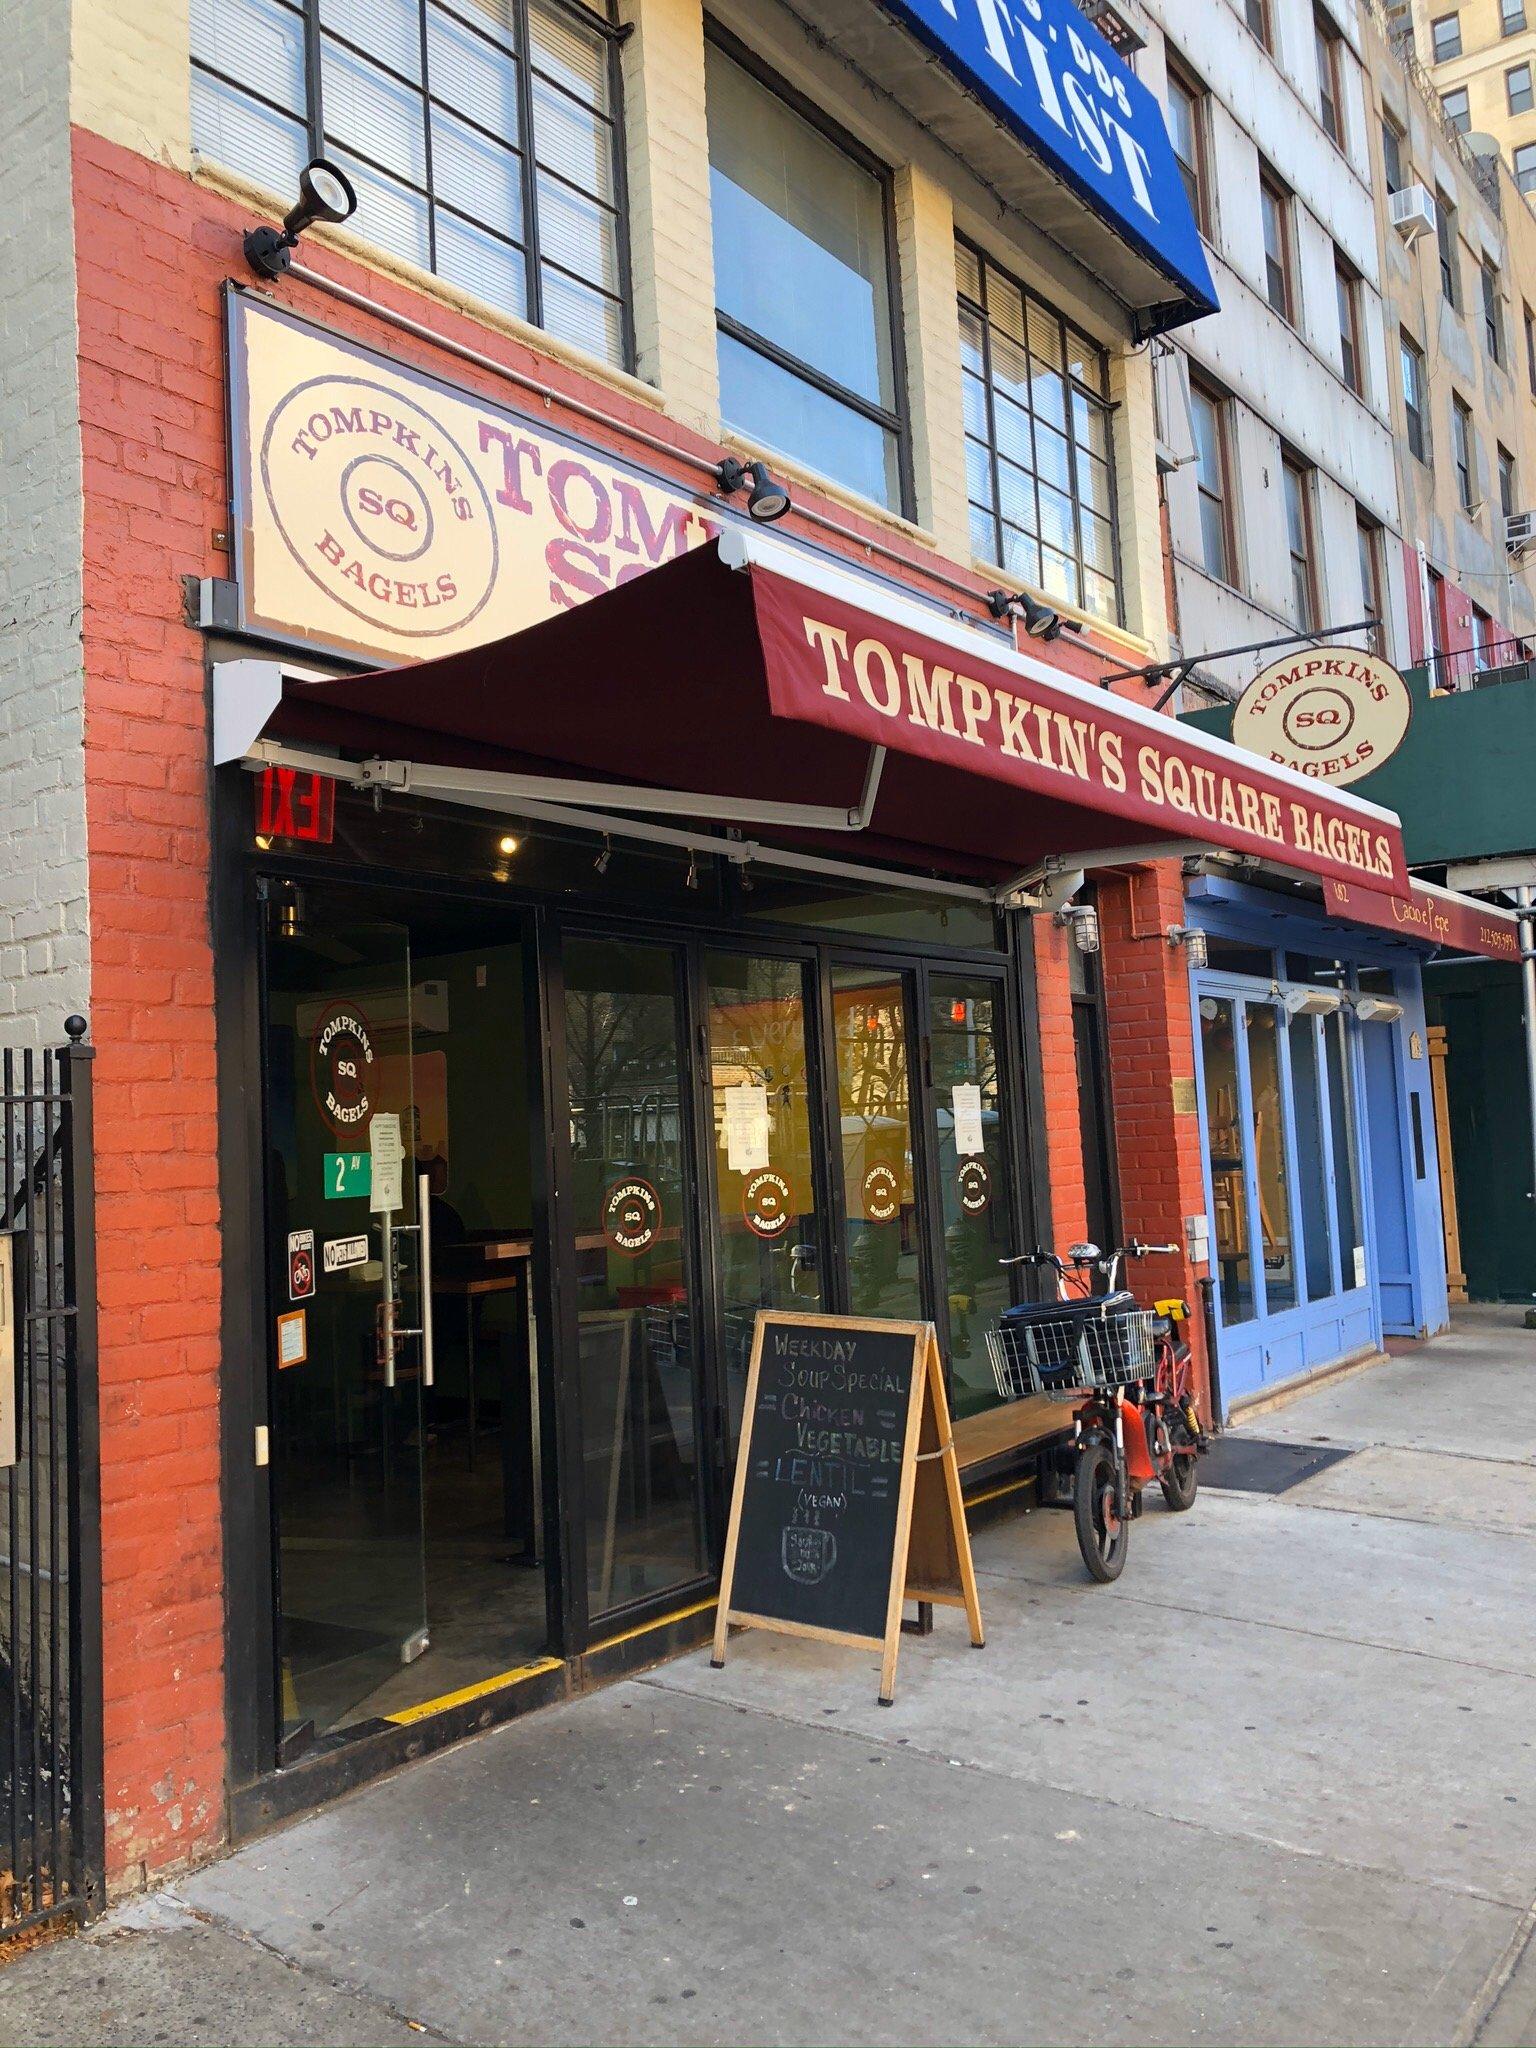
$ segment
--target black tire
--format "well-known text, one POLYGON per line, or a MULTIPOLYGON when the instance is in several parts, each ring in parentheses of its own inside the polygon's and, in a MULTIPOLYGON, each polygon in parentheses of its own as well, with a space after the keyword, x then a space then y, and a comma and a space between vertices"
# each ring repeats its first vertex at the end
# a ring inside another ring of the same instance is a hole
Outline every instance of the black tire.
POLYGON ((1079 1453, 1074 1480, 1074 1518, 1079 1549, 1090 1575, 1101 1584, 1115 1581, 1123 1571, 1129 1540, 1129 1513, 1117 1517, 1113 1505, 1116 1498, 1125 1499, 1127 1490, 1117 1481, 1116 1458, 1112 1446, 1101 1441, 1089 1444, 1079 1453))
POLYGON ((1167 1424, 1172 1456, 1167 1473, 1160 1477, 1160 1485, 1166 1505, 1172 1512, 1185 1512, 1194 1505, 1199 1483, 1199 1456, 1187 1424, 1182 1415, 1175 1414, 1167 1424))

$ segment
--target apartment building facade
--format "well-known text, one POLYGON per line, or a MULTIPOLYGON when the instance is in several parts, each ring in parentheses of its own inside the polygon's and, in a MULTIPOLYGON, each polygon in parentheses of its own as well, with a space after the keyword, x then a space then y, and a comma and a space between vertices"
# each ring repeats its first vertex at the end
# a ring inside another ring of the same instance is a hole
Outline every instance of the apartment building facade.
POLYGON ((1533 94, 1533 67, 1536 63, 1536 25, 1529 20, 1526 0, 1471 0, 1460 8, 1442 7, 1437 0, 1416 0, 1390 11, 1391 26, 1406 37, 1433 90, 1438 95, 1448 124, 1462 134, 1488 138, 1509 168, 1522 195, 1536 192, 1536 98, 1533 94))

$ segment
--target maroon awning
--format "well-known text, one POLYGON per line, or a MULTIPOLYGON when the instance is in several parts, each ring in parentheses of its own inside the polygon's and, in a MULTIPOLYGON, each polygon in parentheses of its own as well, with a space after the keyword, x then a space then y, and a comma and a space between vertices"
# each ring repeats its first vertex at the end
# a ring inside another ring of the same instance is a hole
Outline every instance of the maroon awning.
POLYGON ((1511 912, 1462 894, 1414 880, 1405 898, 1355 883, 1334 881, 1324 889, 1324 901, 1330 915, 1347 922, 1376 927, 1417 944, 1453 952, 1474 953, 1518 962, 1521 956, 1520 922, 1511 912))
POLYGON ((371 757, 485 769, 587 776, 744 802, 856 805, 873 746, 889 750, 869 831, 824 841, 929 868, 1001 880, 1048 856, 1183 841, 1265 857, 1309 873, 1402 895, 1409 881, 1396 816, 1110 694, 882 586, 758 535, 732 533, 519 633, 463 653, 359 677, 303 684, 290 679, 262 737, 371 757))

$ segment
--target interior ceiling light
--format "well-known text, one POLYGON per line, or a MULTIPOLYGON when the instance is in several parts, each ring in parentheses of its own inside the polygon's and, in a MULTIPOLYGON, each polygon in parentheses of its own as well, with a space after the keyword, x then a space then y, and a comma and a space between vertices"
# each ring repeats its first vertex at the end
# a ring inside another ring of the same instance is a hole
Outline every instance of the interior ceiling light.
POLYGON ((284 219, 281 229, 266 225, 247 231, 243 243, 246 260, 258 275, 272 280, 282 276, 287 270, 300 237, 315 222, 342 223, 352 216, 358 204, 352 183, 338 167, 318 157, 301 170, 299 180, 300 198, 284 219))
POLYGON ((772 523, 783 517, 791 508, 792 502, 787 488, 772 476, 766 465, 760 461, 745 463, 733 457, 726 457, 716 466, 715 475, 720 491, 727 496, 734 496, 750 483, 747 505, 748 516, 760 523, 772 523))
POLYGON ((1052 607, 1039 603, 1026 592, 1012 592, 999 588, 988 592, 986 600, 988 610, 999 620, 1010 617, 1021 621, 1027 636, 1045 641, 1057 640, 1066 630, 1081 634, 1085 628, 1080 621, 1064 618, 1052 607))
POLYGON ((510 833, 501 836, 498 843, 500 852, 504 855, 511 855, 517 853, 521 844, 519 837, 510 833))

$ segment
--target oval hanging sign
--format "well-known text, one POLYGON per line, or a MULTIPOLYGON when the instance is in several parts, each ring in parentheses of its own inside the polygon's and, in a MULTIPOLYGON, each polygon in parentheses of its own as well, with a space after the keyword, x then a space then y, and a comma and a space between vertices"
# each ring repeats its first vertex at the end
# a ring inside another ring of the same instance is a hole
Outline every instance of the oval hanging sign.
POLYGON ((1408 730, 1413 705, 1408 686, 1397 670, 1379 657, 1359 648, 1311 648, 1270 664, 1254 678, 1233 710, 1232 742, 1315 779, 1345 785, 1375 770, 1398 749, 1408 730))

